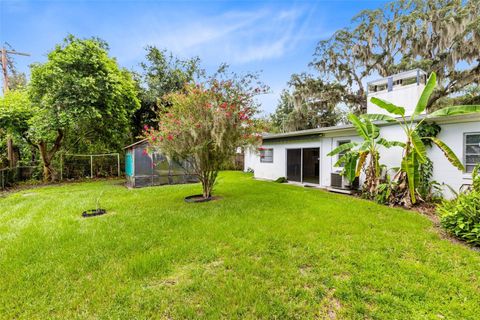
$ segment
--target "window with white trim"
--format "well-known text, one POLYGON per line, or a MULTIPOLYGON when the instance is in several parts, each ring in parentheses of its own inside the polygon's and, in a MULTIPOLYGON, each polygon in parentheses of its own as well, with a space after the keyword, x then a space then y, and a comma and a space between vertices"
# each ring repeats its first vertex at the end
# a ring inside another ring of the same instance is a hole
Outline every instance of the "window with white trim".
POLYGON ((476 133, 466 133, 464 141, 464 161, 465 169, 467 173, 471 173, 476 164, 480 163, 480 132, 476 133))
POLYGON ((260 162, 263 163, 273 163, 273 148, 261 148, 260 151, 260 162))
MULTIPOLYGON (((346 144, 352 142, 349 140, 340 140, 342 141, 337 141, 337 147, 342 146, 340 145, 346 144)), ((347 153, 347 150, 345 150, 338 153, 338 156, 337 161, 347 153)), ((339 165, 342 167, 345 165, 342 163, 339 165)))

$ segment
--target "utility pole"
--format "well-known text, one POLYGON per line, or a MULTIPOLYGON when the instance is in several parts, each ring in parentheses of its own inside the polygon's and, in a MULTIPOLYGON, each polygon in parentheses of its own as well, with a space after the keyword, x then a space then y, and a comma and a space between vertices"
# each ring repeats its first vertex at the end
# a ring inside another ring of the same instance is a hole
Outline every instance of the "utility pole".
MULTIPOLYGON (((2 67, 4 84, 3 85, 3 90, 4 96, 8 92, 9 88, 8 87, 9 84, 8 79, 8 65, 12 66, 13 62, 9 59, 8 55, 12 55, 31 56, 27 53, 18 52, 14 50, 7 50, 4 45, 1 50, 1 59, 0 59, 2 67)), ((16 163, 13 142, 12 138, 8 135, 7 142, 7 156, 9 163, 9 167, 11 168, 15 167, 16 163)))
POLYGON ((8 65, 12 66, 12 64, 13 64, 11 60, 9 60, 9 55, 13 55, 30 56, 30 54, 26 53, 18 52, 14 50, 8 50, 4 45, 1 50, 1 61, 4 81, 3 90, 4 95, 9 90, 8 85, 8 65))

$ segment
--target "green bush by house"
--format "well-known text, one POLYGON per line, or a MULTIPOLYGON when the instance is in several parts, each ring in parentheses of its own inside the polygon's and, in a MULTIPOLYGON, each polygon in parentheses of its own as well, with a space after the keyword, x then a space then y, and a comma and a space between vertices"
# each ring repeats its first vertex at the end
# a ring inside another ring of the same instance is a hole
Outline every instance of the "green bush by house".
POLYGON ((472 173, 473 182, 472 187, 473 189, 469 192, 458 195, 457 198, 451 201, 445 201, 439 206, 438 210, 441 216, 441 222, 442 226, 455 236, 475 245, 480 245, 480 175, 478 174, 480 167, 478 164, 472 173))

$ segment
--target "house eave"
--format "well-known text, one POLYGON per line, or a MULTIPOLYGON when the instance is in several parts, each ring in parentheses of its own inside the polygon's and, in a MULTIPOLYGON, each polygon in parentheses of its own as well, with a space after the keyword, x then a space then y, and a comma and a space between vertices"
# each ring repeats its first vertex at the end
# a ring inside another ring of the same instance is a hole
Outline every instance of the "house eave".
MULTIPOLYGON (((319 128, 275 134, 266 134, 262 136, 262 140, 266 141, 306 136, 312 136, 316 135, 321 136, 332 133, 339 134, 344 133, 348 134, 355 130, 354 125, 341 125, 329 127, 319 128)), ((438 124, 452 124, 457 123, 480 122, 480 114, 468 114, 464 115, 456 115, 450 116, 434 117, 428 118, 428 121, 435 122, 438 124)), ((377 121, 375 124, 380 127, 385 126, 390 126, 398 124, 394 122, 377 121)), ((425 118, 427 115, 420 115, 414 120, 417 122, 425 118)), ((411 117, 406 117, 406 121, 410 121, 411 117)))

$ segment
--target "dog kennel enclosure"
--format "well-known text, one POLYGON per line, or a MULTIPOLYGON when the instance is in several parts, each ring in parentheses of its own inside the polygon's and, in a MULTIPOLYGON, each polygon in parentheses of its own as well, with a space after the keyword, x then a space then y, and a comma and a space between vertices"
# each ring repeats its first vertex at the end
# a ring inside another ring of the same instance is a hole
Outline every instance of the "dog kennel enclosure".
POLYGON ((136 188, 141 187, 161 185, 191 183, 199 181, 191 172, 190 167, 187 161, 180 162, 169 159, 160 152, 151 152, 149 146, 149 142, 145 139, 125 147, 126 154, 125 167, 126 183, 127 187, 136 188))

